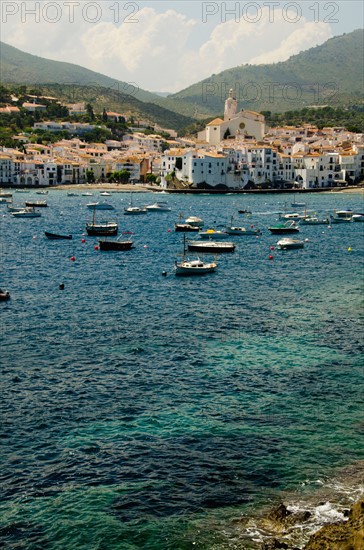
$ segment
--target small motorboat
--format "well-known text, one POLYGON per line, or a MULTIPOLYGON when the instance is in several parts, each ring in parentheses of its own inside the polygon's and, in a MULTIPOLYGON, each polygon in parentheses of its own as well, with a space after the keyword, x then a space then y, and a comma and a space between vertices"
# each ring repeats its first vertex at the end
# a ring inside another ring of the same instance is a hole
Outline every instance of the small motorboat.
POLYGON ((129 250, 134 247, 133 246, 133 242, 130 240, 114 240, 116 241, 108 240, 99 240, 99 249, 102 251, 120 251, 129 250))
POLYGON ((79 196, 79 194, 77 193, 72 192, 68 192, 67 195, 67 196, 71 196, 69 197, 74 196, 79 196))
POLYGON ((299 232, 299 228, 295 221, 286 221, 288 222, 278 224, 274 226, 268 228, 271 233, 276 234, 284 234, 295 233, 299 232))
POLYGON ((200 240, 198 241, 188 241, 188 251, 195 251, 203 253, 219 253, 234 252, 236 246, 234 242, 205 241, 200 240))
POLYGON ((93 193, 88 192, 84 192, 83 191, 82 196, 88 196, 86 197, 93 196, 93 193))
POLYGON ((295 249, 299 249, 304 247, 304 241, 299 240, 291 238, 284 238, 280 240, 277 243, 278 248, 282 250, 295 249))
POLYGON ((12 216, 18 218, 30 218, 41 217, 41 213, 40 212, 36 212, 33 208, 28 207, 18 211, 12 212, 11 213, 12 216))
POLYGON ((134 215, 147 214, 148 212, 148 210, 146 208, 134 206, 129 206, 124 209, 124 215, 134 215))
POLYGON ((31 208, 38 207, 46 207, 48 206, 46 201, 27 201, 26 203, 25 201, 25 206, 28 207, 33 207, 31 208))
POLYGON ((145 206, 146 209, 151 212, 167 212, 171 211, 171 209, 166 203, 162 202, 156 202, 156 203, 149 205, 145 206))
POLYGON ((356 213, 358 214, 353 214, 352 219, 353 222, 364 222, 364 214, 360 213, 356 213))
POLYGON ((185 220, 185 223, 191 225, 195 227, 203 227, 204 223, 202 219, 198 217, 192 216, 191 216, 185 220))
POLYGON ((244 209, 240 209, 239 211, 238 209, 238 213, 243 214, 251 214, 252 212, 248 210, 244 209))
POLYGON ((100 196, 111 196, 111 193, 110 193, 106 191, 102 191, 104 192, 100 192, 100 196))
POLYGON ((87 204, 87 208, 91 209, 102 210, 114 210, 114 206, 108 203, 103 203, 98 202, 94 203, 91 203, 87 204))
POLYGON ((66 240, 70 240, 72 239, 72 235, 58 234, 50 232, 44 231, 46 237, 51 240, 60 240, 64 239, 66 240))
POLYGON ((260 229, 251 227, 249 228, 233 226, 229 226, 225 228, 226 233, 230 235, 248 236, 255 235, 261 235, 261 233, 260 229))
POLYGON ((10 299, 10 293, 8 291, 4 291, 0 289, 0 301, 6 301, 10 299))

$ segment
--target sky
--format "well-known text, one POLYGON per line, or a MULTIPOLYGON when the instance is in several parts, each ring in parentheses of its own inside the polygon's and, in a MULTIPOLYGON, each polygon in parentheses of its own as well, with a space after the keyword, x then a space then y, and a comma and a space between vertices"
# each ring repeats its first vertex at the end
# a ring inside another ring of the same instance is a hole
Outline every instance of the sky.
POLYGON ((299 52, 320 44, 333 37, 364 27, 364 3, 360 0, 340 0, 333 2, 305 1, 217 1, 181 0, 169 2, 165 0, 151 1, 87 0, 1 0, 1 40, 28 53, 55 60, 71 62, 150 91, 175 92, 223 70, 244 64, 258 64, 282 61, 299 52))

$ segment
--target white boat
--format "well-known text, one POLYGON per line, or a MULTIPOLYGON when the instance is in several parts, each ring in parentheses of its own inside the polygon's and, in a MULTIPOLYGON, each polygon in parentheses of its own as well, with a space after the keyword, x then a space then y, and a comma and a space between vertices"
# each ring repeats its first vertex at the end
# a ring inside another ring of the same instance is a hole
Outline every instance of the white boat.
POLYGON ((146 209, 151 212, 166 212, 171 211, 171 209, 166 203, 160 202, 156 202, 156 203, 149 205, 145 206, 146 209))
POLYGON ((111 193, 104 191, 105 192, 100 192, 100 196, 111 196, 111 193))
POLYGON ((283 250, 294 249, 299 249, 304 247, 304 241, 296 239, 290 238, 284 238, 280 240, 277 243, 278 248, 283 250))
POLYGON ((185 223, 192 226, 197 227, 203 227, 204 223, 202 219, 198 217, 192 216, 191 216, 185 220, 185 223))
POLYGON ((203 253, 217 253, 234 252, 236 246, 234 242, 229 242, 209 241, 198 240, 196 241, 188 241, 188 251, 195 251, 203 253))
POLYGON ((361 214, 357 213, 359 214, 353 214, 352 219, 353 222, 364 222, 364 214, 361 214))
POLYGON ((197 275, 202 275, 216 271, 217 266, 217 262, 203 262, 200 258, 192 259, 186 258, 186 240, 184 235, 183 258, 181 262, 175 262, 175 275, 182 275, 186 276, 197 275))
POLYGON ((230 235, 238 235, 242 236, 257 235, 261 235, 261 230, 252 226, 250 226, 250 228, 241 227, 232 225, 232 221, 231 224, 225 228, 225 232, 230 235))
POLYGON ((88 192, 84 192, 83 194, 82 192, 82 196, 93 196, 93 193, 88 192))
POLYGON ((308 216, 304 218, 299 222, 303 225, 326 225, 330 223, 330 221, 329 217, 325 218, 321 218, 321 219, 316 216, 308 216))
POLYGON ((68 192, 67 195, 68 196, 79 196, 79 194, 77 193, 72 192, 68 192))
POLYGON ((34 210, 34 208, 25 208, 23 209, 15 212, 11 212, 11 215, 17 218, 30 218, 41 217, 41 213, 34 210))
POLYGON ((126 207, 124 210, 124 215, 132 215, 147 214, 148 212, 148 210, 146 208, 134 206, 129 206, 131 207, 126 207))
POLYGON ((340 223, 345 223, 352 222, 353 220, 353 212, 349 210, 347 211, 336 211, 335 210, 334 215, 330 215, 330 219, 331 223, 335 224, 340 223))
POLYGON ((299 219, 303 218, 303 215, 298 213, 289 213, 285 214, 280 214, 279 217, 281 219, 289 220, 293 219, 299 219))
POLYGON ((147 214, 148 212, 148 210, 144 207, 133 206, 133 194, 131 194, 131 198, 129 207, 124 208, 124 215, 136 215, 147 214))
POLYGON ((91 203, 87 204, 87 208, 91 209, 102 210, 114 210, 114 206, 110 204, 107 203, 103 203, 97 202, 95 203, 91 203))

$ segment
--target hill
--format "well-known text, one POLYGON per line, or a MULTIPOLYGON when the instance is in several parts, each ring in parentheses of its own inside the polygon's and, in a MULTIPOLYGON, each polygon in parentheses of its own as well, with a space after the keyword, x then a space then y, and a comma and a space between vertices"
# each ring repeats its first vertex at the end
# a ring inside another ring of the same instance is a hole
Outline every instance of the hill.
POLYGON ((330 39, 323 44, 300 53, 283 62, 263 65, 244 65, 229 69, 205 79, 167 98, 169 109, 181 111, 178 106, 179 102, 188 103, 190 117, 197 111, 214 115, 223 112, 224 102, 229 89, 234 88, 240 107, 257 111, 266 110, 280 112, 315 105, 344 106, 363 102, 364 77, 362 56, 364 47, 363 30, 359 29, 347 34, 330 39))
POLYGON ((159 99, 157 95, 139 88, 126 82, 120 81, 71 63, 50 60, 45 58, 36 56, 22 51, 3 42, 0 42, 1 76, 1 83, 35 84, 60 84, 86 86, 99 86, 125 94, 132 95, 141 101, 150 101, 153 99, 159 99))

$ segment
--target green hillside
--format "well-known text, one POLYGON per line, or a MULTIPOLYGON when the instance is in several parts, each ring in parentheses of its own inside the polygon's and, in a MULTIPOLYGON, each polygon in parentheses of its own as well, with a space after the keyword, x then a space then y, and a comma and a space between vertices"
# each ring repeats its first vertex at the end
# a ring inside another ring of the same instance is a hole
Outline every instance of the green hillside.
POLYGON ((29 54, 0 41, 1 77, 1 83, 36 84, 49 84, 56 83, 61 84, 85 86, 89 87, 94 86, 98 86, 122 93, 132 95, 141 101, 149 101, 160 98, 156 95, 132 85, 106 76, 71 63, 55 61, 36 56, 29 54))
POLYGON ((229 69, 205 79, 169 97, 169 109, 174 104, 177 111, 179 100, 190 105, 190 114, 196 112, 209 112, 212 116, 223 111, 223 104, 229 89, 233 88, 236 92, 240 107, 257 111, 266 110, 280 112, 315 105, 343 106, 362 102, 364 97, 364 88, 363 51, 364 47, 363 30, 359 29, 348 34, 332 38, 321 45, 300 53, 283 62, 266 65, 245 65, 229 69))

